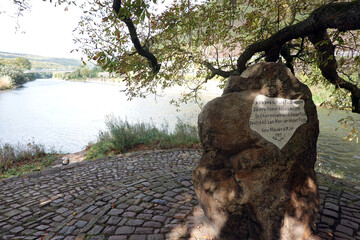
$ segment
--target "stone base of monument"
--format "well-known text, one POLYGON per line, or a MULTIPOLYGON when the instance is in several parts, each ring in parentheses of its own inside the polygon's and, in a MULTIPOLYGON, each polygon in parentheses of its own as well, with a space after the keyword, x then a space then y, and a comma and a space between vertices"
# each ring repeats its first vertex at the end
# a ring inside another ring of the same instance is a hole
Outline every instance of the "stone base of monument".
POLYGON ((309 239, 320 203, 316 175, 314 169, 316 158, 316 145, 319 129, 316 108, 312 100, 311 93, 307 86, 298 81, 284 65, 275 63, 260 63, 249 68, 239 77, 230 77, 224 91, 223 95, 209 102, 199 115, 199 134, 204 150, 201 160, 193 173, 194 187, 200 203, 206 217, 208 224, 218 239, 309 239))

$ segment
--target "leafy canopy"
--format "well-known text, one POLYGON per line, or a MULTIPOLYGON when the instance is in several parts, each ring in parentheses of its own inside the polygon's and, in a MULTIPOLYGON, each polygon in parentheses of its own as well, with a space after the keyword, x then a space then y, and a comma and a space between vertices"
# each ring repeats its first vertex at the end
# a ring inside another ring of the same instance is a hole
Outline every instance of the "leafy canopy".
POLYGON ((90 1, 58 0, 59 3, 78 5, 84 10, 84 15, 78 26, 76 40, 80 50, 91 60, 95 61, 105 70, 122 74, 126 79, 128 97, 141 96, 145 93, 153 93, 163 88, 179 85, 189 86, 191 90, 182 96, 185 101, 197 96, 198 91, 210 78, 219 77, 222 82, 230 75, 239 75, 247 66, 259 61, 283 61, 296 73, 306 74, 313 84, 332 84, 349 92, 352 102, 352 110, 360 113, 360 91, 357 87, 359 79, 358 74, 360 59, 360 49, 358 44, 360 24, 359 23, 360 1, 304 0, 179 0, 165 2, 161 0, 96 0, 90 1))

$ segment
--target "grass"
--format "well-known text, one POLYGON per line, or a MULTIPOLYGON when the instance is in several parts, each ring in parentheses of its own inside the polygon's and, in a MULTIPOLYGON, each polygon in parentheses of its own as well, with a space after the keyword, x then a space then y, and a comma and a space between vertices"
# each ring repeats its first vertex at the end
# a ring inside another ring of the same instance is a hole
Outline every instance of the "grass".
POLYGON ((95 159, 107 156, 112 156, 121 153, 138 150, 181 148, 195 148, 200 146, 200 142, 197 133, 197 127, 190 126, 178 121, 173 132, 168 131, 168 125, 163 125, 161 129, 154 126, 154 124, 142 123, 130 124, 129 122, 114 118, 110 118, 106 123, 107 131, 100 131, 99 133, 97 142, 89 145, 88 148, 87 159, 95 159))
POLYGON ((0 146, 0 179, 15 176, 21 175, 28 172, 39 171, 44 169, 48 166, 52 164, 58 157, 59 159, 59 154, 54 152, 47 153, 44 146, 31 142, 27 144, 21 144, 13 145, 6 143, 0 146))

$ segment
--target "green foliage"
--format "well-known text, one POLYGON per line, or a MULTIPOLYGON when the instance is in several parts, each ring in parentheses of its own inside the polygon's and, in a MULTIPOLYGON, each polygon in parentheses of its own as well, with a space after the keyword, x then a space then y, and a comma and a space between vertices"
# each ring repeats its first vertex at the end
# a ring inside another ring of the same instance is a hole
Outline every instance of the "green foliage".
MULTIPOLYGON (((76 41, 80 46, 78 50, 83 52, 89 59, 95 61, 106 71, 124 75, 127 86, 127 93, 129 97, 142 96, 144 91, 153 93, 158 90, 176 85, 186 86, 190 83, 194 86, 190 92, 182 95, 183 102, 199 95, 197 93, 206 82, 206 77, 210 77, 211 73, 204 62, 209 62, 216 68, 227 71, 235 69, 237 59, 247 46, 260 40, 266 39, 284 27, 296 24, 308 17, 315 9, 334 1, 330 0, 307 1, 303 0, 268 0, 237 1, 227 0, 222 1, 212 0, 205 1, 195 0, 181 0, 172 2, 165 10, 159 11, 160 2, 148 0, 138 1, 122 1, 120 15, 131 18, 136 26, 137 34, 141 45, 155 55, 161 65, 159 73, 155 75, 150 68, 147 60, 137 54, 130 39, 128 30, 125 24, 112 10, 112 0, 99 0, 92 4, 88 2, 79 5, 84 11, 84 16, 77 29, 78 36, 76 41), (185 79, 185 75, 192 74, 192 79, 185 79)), ((329 31, 330 36, 336 46, 336 58, 340 59, 339 70, 351 75, 359 68, 360 58, 350 54, 359 50, 356 40, 360 37, 360 31, 345 32, 329 31)), ((291 47, 290 54, 298 56, 294 64, 296 71, 307 75, 311 78, 318 76, 308 69, 316 69, 318 57, 315 53, 314 46, 305 38, 294 40, 288 43, 291 47)), ((264 60, 264 56, 260 53, 251 60, 249 64, 264 60)), ((321 78, 315 78, 317 86, 323 84, 321 78)), ((73 0, 61 0, 70 4, 75 4, 73 0)))
POLYGON ((0 178, 8 177, 22 174, 22 173, 36 170, 40 170, 52 163, 55 159, 57 155, 55 152, 47 153, 43 145, 35 144, 33 141, 27 144, 22 144, 12 145, 7 143, 0 145, 0 178))
POLYGON ((176 126, 174 132, 169 133, 167 124, 160 129, 157 128, 152 124, 143 123, 131 124, 126 121, 123 121, 119 119, 111 118, 106 122, 107 130, 105 131, 100 131, 97 142, 95 144, 91 144, 87 155, 87 159, 94 159, 134 150, 135 149, 165 149, 177 147, 191 147, 199 145, 199 141, 196 128, 185 124, 179 121, 176 126))
POLYGON ((27 58, 23 57, 18 57, 13 59, 14 58, 2 59, 0 58, 1 65, 5 66, 12 65, 17 67, 23 70, 31 69, 31 63, 27 58))
POLYGON ((338 122, 341 123, 342 127, 343 128, 350 131, 346 137, 343 138, 348 141, 352 141, 355 140, 357 144, 358 143, 359 143, 360 122, 352 117, 353 116, 349 116, 339 120, 338 122))
POLYGON ((23 57, 17 57, 19 58, 15 58, 14 63, 16 65, 22 69, 24 70, 28 70, 31 69, 31 63, 27 58, 23 57))
POLYGON ((0 76, 7 76, 11 78, 12 82, 13 85, 17 85, 18 86, 23 84, 29 81, 28 77, 25 75, 22 69, 16 66, 12 65, 7 65, 3 66, 0 66, 0 76))
POLYGON ((83 66, 78 68, 73 72, 69 72, 55 73, 53 77, 55 78, 68 80, 75 79, 79 79, 96 78, 101 69, 100 67, 95 67, 92 69, 89 68, 85 66, 83 66))

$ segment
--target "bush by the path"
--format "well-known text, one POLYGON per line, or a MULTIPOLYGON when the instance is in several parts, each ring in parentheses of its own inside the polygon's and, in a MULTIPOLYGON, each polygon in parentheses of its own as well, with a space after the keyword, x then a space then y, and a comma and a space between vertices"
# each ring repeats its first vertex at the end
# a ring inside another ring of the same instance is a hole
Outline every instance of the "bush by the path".
POLYGON ((129 122, 119 119, 111 118, 106 122, 107 130, 105 131, 100 131, 97 143, 90 144, 87 159, 95 159, 107 156, 111 156, 120 153, 137 150, 152 149, 166 149, 180 147, 199 147, 199 140, 196 127, 187 125, 179 121, 176 125, 174 131, 170 132, 167 125, 164 125, 161 130, 153 124, 143 123, 130 124, 129 122))

